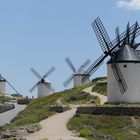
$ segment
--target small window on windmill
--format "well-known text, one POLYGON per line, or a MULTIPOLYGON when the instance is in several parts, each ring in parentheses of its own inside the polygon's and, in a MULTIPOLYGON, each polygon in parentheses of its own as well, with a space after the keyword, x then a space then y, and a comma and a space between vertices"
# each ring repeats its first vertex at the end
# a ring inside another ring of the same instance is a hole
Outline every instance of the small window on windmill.
POLYGON ((125 63, 124 68, 127 68, 127 65, 125 63))

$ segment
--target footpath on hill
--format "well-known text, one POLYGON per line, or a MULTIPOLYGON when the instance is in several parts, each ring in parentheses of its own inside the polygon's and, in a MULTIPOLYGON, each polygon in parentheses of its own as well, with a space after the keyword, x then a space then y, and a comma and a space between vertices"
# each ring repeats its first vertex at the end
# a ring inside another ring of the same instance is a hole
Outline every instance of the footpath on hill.
MULTIPOLYGON (((76 107, 72 107, 72 109, 64 112, 63 113, 59 113, 52 116, 40 122, 40 124, 42 128, 41 130, 25 137, 28 140, 42 140, 46 138, 49 140, 85 140, 84 138, 76 137, 72 132, 67 129, 66 125, 70 118, 72 118, 75 114, 77 109, 76 107)), ((107 101, 107 97, 94 92, 90 92, 92 91, 92 87, 90 87, 85 89, 82 91, 90 93, 91 95, 98 96, 100 99, 102 104, 107 101)))
POLYGON ((75 137, 73 133, 67 129, 66 125, 69 119, 74 116, 76 112, 76 108, 72 108, 71 110, 65 111, 66 112, 56 114, 40 122, 40 124, 42 127, 42 129, 41 130, 26 137, 24 137, 28 140, 42 140, 46 138, 49 140, 84 140, 84 139, 79 137, 75 137))
POLYGON ((92 92, 92 90, 93 86, 90 87, 85 89, 82 91, 89 93, 94 96, 98 96, 100 99, 100 104, 103 105, 106 101, 107 103, 107 96, 105 96, 95 92, 92 92))

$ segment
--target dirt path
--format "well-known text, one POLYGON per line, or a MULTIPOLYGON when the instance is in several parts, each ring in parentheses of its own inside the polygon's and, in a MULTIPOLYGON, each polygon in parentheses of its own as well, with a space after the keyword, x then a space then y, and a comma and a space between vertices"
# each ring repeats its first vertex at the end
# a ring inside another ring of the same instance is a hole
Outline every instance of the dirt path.
POLYGON ((106 101, 107 103, 107 96, 102 95, 95 92, 92 92, 92 88, 94 87, 90 87, 85 89, 82 91, 92 94, 90 95, 98 96, 99 97, 101 102, 99 103, 104 104, 106 101))
POLYGON ((48 140, 84 140, 83 138, 75 137, 73 133, 66 128, 66 124, 71 117, 76 113, 76 108, 72 108, 72 109, 62 113, 59 113, 48 118, 40 122, 40 123, 42 127, 42 129, 38 132, 37 132, 26 137, 24 137, 28 140, 41 140, 45 138, 48 138, 48 140))
MULTIPOLYGON (((66 125, 69 119, 72 118, 73 114, 74 116, 76 112, 76 106, 75 108, 73 107, 72 109, 65 112, 56 114, 40 122, 40 124, 42 127, 42 129, 40 131, 33 134, 29 135, 25 137, 28 140, 41 140, 45 138, 48 138, 48 140, 85 140, 84 138, 76 137, 72 132, 67 129, 66 125)), ((100 98, 101 102, 101 104, 103 104, 107 101, 107 97, 97 93, 93 92, 90 91, 92 91, 92 87, 90 87, 83 90, 84 91, 90 93, 91 95, 98 96, 100 98)))

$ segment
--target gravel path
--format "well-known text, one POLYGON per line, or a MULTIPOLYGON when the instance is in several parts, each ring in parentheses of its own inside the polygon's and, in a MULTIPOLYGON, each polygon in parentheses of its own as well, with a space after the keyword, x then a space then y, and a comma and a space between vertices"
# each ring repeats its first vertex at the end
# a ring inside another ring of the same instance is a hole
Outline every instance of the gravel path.
POLYGON ((100 99, 100 104, 105 104, 103 103, 107 102, 107 96, 102 95, 95 92, 92 92, 92 88, 94 87, 90 87, 85 89, 82 91, 92 94, 90 95, 98 96, 100 99))
POLYGON ((56 114, 40 122, 40 123, 42 127, 42 129, 40 131, 30 135, 26 137, 24 137, 28 140, 41 140, 45 138, 48 138, 48 140, 84 140, 84 139, 79 137, 75 137, 73 133, 66 128, 66 124, 71 117, 76 113, 76 108, 72 108, 72 109, 65 112, 56 114))

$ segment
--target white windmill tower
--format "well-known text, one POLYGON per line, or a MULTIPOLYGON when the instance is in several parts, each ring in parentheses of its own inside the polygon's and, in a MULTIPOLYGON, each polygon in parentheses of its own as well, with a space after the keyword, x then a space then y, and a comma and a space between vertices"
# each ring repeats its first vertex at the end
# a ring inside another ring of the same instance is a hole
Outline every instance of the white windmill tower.
POLYGON ((2 76, 0 73, 0 94, 5 94, 6 92, 6 81, 2 76))
POLYGON ((20 94, 14 86, 6 79, 0 74, 0 94, 6 95, 6 83, 18 94, 20 94))
POLYGON ((133 25, 130 28, 128 23, 127 28, 127 30, 120 34, 118 28, 116 28, 116 33, 117 37, 112 42, 110 39, 100 19, 98 17, 93 23, 92 25, 99 42, 103 50, 104 54, 101 58, 97 59, 96 63, 92 68, 91 66, 90 72, 94 71, 103 61, 106 57, 110 56, 111 59, 108 61, 107 66, 108 83, 107 86, 108 98, 108 102, 120 102, 135 103, 140 102, 140 58, 135 51, 136 47, 135 39, 140 33, 140 27, 138 27, 138 23, 137 22, 133 25))
POLYGON ((80 66, 78 70, 76 70, 76 69, 72 63, 69 57, 68 56, 65 60, 68 65, 72 71, 73 72, 70 76, 63 84, 65 87, 68 86, 74 79, 74 87, 76 87, 84 85, 90 82, 90 76, 86 74, 86 73, 84 69, 90 64, 90 60, 88 59, 80 66), (82 81, 83 77, 84 77, 87 76, 88 77, 84 82, 82 81))
POLYGON ((30 90, 31 93, 37 86, 38 90, 38 97, 42 97, 47 96, 53 93, 54 93, 54 88, 53 88, 51 83, 47 81, 44 80, 55 70, 55 67, 52 67, 42 76, 32 68, 31 67, 31 71, 35 74, 38 79, 39 77, 39 80, 30 90))

